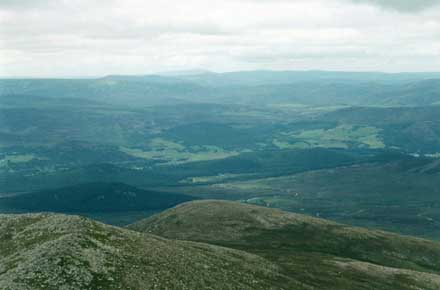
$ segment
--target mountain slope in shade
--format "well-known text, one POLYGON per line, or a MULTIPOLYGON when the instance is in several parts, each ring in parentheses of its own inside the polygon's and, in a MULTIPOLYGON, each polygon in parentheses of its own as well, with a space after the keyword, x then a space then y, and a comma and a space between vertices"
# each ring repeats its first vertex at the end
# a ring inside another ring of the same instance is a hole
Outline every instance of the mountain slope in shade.
POLYGON ((243 250, 259 255, 275 263, 283 270, 283 274, 290 277, 303 284, 305 289, 364 289, 387 289, 391 290, 420 289, 440 289, 440 243, 383 232, 351 227, 306 216, 256 206, 224 201, 197 201, 184 204, 129 226, 133 230, 160 235, 164 237, 182 240, 201 241, 243 250))
POLYGON ((144 210, 160 210, 174 206, 180 203, 194 199, 188 195, 166 193, 143 190, 138 188, 121 183, 89 183, 56 189, 39 191, 31 193, 8 197, 0 198, 0 209, 15 210, 38 211, 65 212, 114 212, 144 210))
POLYGON ((240 251, 199 243, 169 240, 151 235, 146 235, 102 224, 80 217, 60 215, 30 214, 26 215, 0 215, 0 289, 17 290, 96 290, 101 289, 105 290, 122 289, 128 290, 161 289, 238 289, 300 289, 297 284, 282 276, 277 266, 261 257, 240 251))

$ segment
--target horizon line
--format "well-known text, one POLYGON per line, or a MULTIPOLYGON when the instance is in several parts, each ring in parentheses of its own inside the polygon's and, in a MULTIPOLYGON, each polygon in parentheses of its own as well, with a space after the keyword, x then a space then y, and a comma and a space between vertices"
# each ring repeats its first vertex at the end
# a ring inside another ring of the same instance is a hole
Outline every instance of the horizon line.
POLYGON ((108 77, 146 77, 151 76, 170 77, 176 77, 193 76, 210 74, 223 75, 221 74, 244 73, 262 72, 285 73, 332 73, 372 74, 395 75, 406 74, 410 75, 427 74, 440 74, 440 71, 398 71, 394 72, 374 70, 330 70, 322 69, 300 70, 288 70, 266 69, 242 70, 219 71, 200 69, 189 69, 187 70, 175 70, 151 72, 135 74, 122 74, 112 73, 100 75, 64 75, 42 76, 22 75, 24 76, 16 75, 0 75, 0 79, 73 79, 100 79, 108 77))

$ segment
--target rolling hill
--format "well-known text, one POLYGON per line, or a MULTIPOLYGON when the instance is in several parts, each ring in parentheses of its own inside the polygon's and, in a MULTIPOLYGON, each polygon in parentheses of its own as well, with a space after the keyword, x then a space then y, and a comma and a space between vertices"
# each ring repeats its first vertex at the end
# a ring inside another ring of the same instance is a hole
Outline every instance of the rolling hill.
POLYGON ((205 242, 243 250, 256 254, 276 264, 282 269, 284 274, 302 283, 304 289, 373 289, 438 289, 440 285, 440 243, 383 232, 352 227, 306 216, 256 206, 224 201, 197 201, 183 204, 130 226, 131 229, 146 233, 159 235, 168 238, 205 242))
POLYGON ((369 162, 358 164, 313 170, 264 178, 260 178, 256 176, 246 176, 241 180, 235 180, 208 178, 189 179, 194 183, 186 183, 179 191, 206 199, 240 199, 247 203, 282 209, 288 211, 302 213, 352 225, 379 229, 426 238, 440 240, 440 207, 438 201, 440 182, 440 160, 436 158, 415 157, 389 154, 385 154, 369 162))
MULTIPOLYGON (((146 235, 127 230, 109 226, 80 217, 60 215, 29 214, 25 215, 0 215, 0 289, 15 290, 57 290, 61 289, 72 290, 115 290, 172 289, 176 290, 191 289, 287 289, 282 286, 287 279, 280 274, 276 265, 258 256, 235 250, 206 244, 169 240, 151 235, 146 235)), ((295 288, 294 282, 287 281, 291 289, 295 288)))
POLYGON ((125 228, 109 226, 82 217, 53 214, 0 215, 0 289, 21 290, 89 289, 93 290, 190 289, 237 290, 241 289, 302 290, 326 289, 331 290, 411 290, 416 289, 435 290, 440 288, 440 243, 382 232, 351 227, 311 217, 256 206, 224 201, 196 201, 183 204, 125 228))

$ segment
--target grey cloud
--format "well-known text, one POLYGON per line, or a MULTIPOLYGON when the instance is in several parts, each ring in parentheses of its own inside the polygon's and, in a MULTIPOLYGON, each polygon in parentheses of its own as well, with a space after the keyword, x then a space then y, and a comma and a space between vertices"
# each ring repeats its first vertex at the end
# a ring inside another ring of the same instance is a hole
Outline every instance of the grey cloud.
POLYGON ((216 5, 206 4, 206 0, 188 0, 191 5, 178 0, 159 0, 160 4, 152 0, 0 0, 0 16, 0 66, 3 70, 0 75, 69 75, 86 72, 92 75, 119 73, 133 74, 147 71, 201 67, 216 70, 257 69, 264 68, 285 69, 302 67, 306 69, 366 69, 404 71, 438 70, 440 66, 440 53, 439 31, 440 7, 433 7, 439 0, 416 0, 408 1, 386 0, 232 0, 214 1, 216 5), (388 10, 369 9, 353 3, 372 5, 388 10), (256 2, 266 3, 257 6, 256 2), (400 33, 395 33, 397 26, 400 33))
POLYGON ((402 12, 419 12, 434 6, 440 4, 440 0, 349 0, 356 3, 367 3, 379 6, 386 9, 390 9, 402 12))
POLYGON ((12 8, 10 9, 19 8, 25 8, 36 7, 47 4, 48 4, 55 1, 49 0, 0 0, 0 8, 12 8))

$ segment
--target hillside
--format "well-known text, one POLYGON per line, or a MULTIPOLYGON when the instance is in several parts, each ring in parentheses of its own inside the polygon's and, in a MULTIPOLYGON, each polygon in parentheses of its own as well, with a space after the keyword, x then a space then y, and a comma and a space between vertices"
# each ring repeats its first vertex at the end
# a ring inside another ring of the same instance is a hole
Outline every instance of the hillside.
POLYGON ((118 212, 129 211, 152 210, 162 210, 171 207, 180 203, 194 199, 188 195, 157 192, 144 190, 121 183, 89 183, 78 185, 23 194, 8 197, 0 198, 0 210, 40 211, 61 212, 118 212))
MULTIPOLYGON (((279 274, 275 265, 257 256, 234 250, 205 244, 167 240, 156 236, 140 234, 132 231, 116 228, 74 216, 34 214, 35 215, 0 215, 0 289, 17 290, 57 290, 61 289, 72 290, 124 289, 128 290, 155 289, 265 289, 284 289, 278 285, 288 280, 279 274)), ((287 281, 288 289, 302 289, 287 281)))
POLYGON ((390 107, 386 108, 362 107, 356 107, 346 108, 318 116, 319 120, 325 122, 336 122, 339 124, 350 124, 360 126, 367 126, 375 128, 380 128, 378 136, 388 148, 394 148, 405 152, 436 153, 440 145, 440 106, 422 106, 420 107, 390 107))
POLYGON ((116 289, 138 290, 145 289, 267 289, 312 290, 316 289, 341 290, 349 289, 408 290, 419 289, 432 290, 440 288, 440 243, 382 232, 350 227, 306 216, 256 206, 224 201, 196 201, 183 204, 130 226, 126 229, 105 225, 82 217, 50 214, 0 215, 0 289, 16 290, 95 289, 111 290, 116 289))
POLYGON ((243 250, 259 255, 279 265, 287 275, 304 284, 307 289, 321 289, 325 284, 327 289, 424 289, 438 289, 440 285, 440 243, 383 232, 351 227, 306 216, 256 206, 224 201, 199 201, 183 204, 130 226, 129 228, 143 232, 155 234, 168 238, 207 242, 243 250))
POLYGON ((436 158, 427 158, 395 155, 395 161, 391 155, 383 155, 376 160, 383 158, 384 162, 373 162, 315 170, 310 170, 297 173, 265 178, 250 176, 246 179, 236 180, 195 179, 193 183, 181 188, 178 192, 187 193, 205 199, 220 199, 243 200, 247 203, 267 206, 293 212, 298 212, 356 226, 377 228, 402 234, 440 240, 440 206, 437 201, 440 193, 440 160, 436 158))

